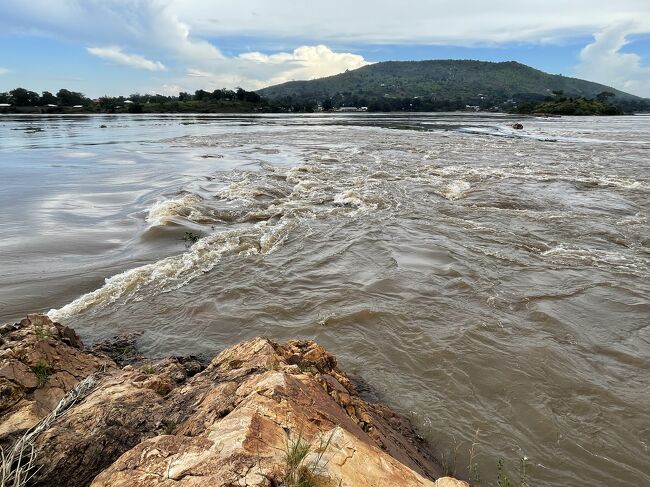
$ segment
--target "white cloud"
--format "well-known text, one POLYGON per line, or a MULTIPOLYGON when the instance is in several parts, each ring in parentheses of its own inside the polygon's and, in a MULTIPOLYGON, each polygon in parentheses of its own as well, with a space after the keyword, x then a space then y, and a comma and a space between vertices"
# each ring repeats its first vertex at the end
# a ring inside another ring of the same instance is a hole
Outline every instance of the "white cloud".
POLYGON ((214 0, 172 0, 171 7, 182 21, 192 26, 193 33, 203 36, 250 36, 254 37, 315 39, 325 43, 384 43, 466 45, 501 44, 511 42, 552 42, 591 34, 612 24, 640 20, 650 27, 650 2, 646 0, 512 0, 465 0, 453 2, 446 0, 410 0, 400 3, 393 0, 330 0, 326 1, 266 0, 247 0, 245 6, 235 2, 215 4, 214 0))
POLYGON ((103 47, 85 48, 89 53, 104 59, 110 60, 126 66, 153 71, 166 70, 165 66, 160 61, 153 61, 139 55, 124 53, 121 48, 113 46, 109 47, 103 47))
POLYGON ((4 32, 48 36, 75 40, 86 45, 111 45, 128 46, 128 50, 135 50, 148 53, 158 53, 184 60, 206 62, 222 59, 223 55, 215 46, 208 42, 191 36, 190 27, 179 19, 169 0, 32 0, 28 2, 21 0, 3 0, 3 14, 0 18, 0 26, 4 32))
POLYGON ((8 69, 0 67, 0 75, 4 75, 9 73, 12 71, 8 69))
POLYGON ((268 54, 257 52, 248 52, 235 57, 225 58, 213 63, 210 67, 200 68, 193 67, 187 69, 183 77, 177 78, 157 89, 165 94, 181 91, 193 91, 197 89, 212 90, 222 88, 242 87, 248 90, 253 90, 296 79, 311 79, 335 74, 369 64, 362 56, 352 53, 336 52, 324 45, 298 47, 291 52, 283 52, 268 54))
POLYGON ((356 54, 335 52, 323 44, 315 46, 302 46, 289 53, 285 52, 268 55, 258 52, 252 52, 241 54, 239 59, 258 66, 265 65, 276 66, 278 70, 271 79, 259 81, 263 84, 276 84, 296 79, 310 79, 333 75, 349 69, 355 69, 370 64, 361 56, 356 54))
POLYGON ((650 68, 642 66, 642 60, 639 55, 632 53, 624 53, 620 51, 627 43, 627 37, 638 29, 634 24, 625 24, 607 28, 596 34, 594 42, 586 46, 580 53, 580 63, 576 68, 576 74, 581 77, 610 85, 621 90, 643 96, 650 97, 650 68))

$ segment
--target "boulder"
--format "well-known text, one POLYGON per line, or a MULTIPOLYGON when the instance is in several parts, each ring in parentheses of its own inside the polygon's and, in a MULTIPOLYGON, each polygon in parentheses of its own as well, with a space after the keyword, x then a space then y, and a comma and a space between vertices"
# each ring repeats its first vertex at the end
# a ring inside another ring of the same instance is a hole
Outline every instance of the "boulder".
POLYGON ((42 316, 32 315, 5 334, 4 350, 12 350, 3 357, 0 379, 1 404, 6 404, 0 428, 8 438, 33 426, 85 375, 102 370, 97 384, 35 438, 38 469, 34 485, 81 486, 260 486, 277 487, 303 480, 322 487, 384 486, 467 487, 465 483, 442 476, 442 470, 408 420, 386 406, 362 400, 352 380, 338 366, 334 355, 310 340, 293 340, 281 345, 266 338, 255 338, 224 350, 206 366, 195 359, 174 357, 156 361, 146 360, 119 366, 100 347, 85 352, 75 335, 42 316), (39 360, 47 360, 51 370, 45 381, 33 368, 39 360), (41 332, 39 327, 49 330, 49 335, 41 332))

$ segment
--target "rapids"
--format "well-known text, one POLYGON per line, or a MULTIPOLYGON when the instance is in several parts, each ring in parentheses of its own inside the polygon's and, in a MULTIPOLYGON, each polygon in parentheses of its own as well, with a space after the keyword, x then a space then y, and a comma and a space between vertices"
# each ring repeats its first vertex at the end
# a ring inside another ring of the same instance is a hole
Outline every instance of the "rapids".
POLYGON ((481 477, 493 481, 499 457, 516 478, 520 458, 527 457, 530 485, 597 485, 650 486, 650 117, 523 119, 524 131, 509 128, 517 119, 503 115, 464 114, 300 115, 192 115, 33 117, 0 117, 0 322, 38 311, 75 328, 87 344, 124 332, 142 332, 138 343, 146 355, 212 354, 250 336, 267 335, 279 340, 300 337, 315 339, 336 354, 346 370, 353 372, 373 387, 366 393, 411 416, 440 457, 456 457, 456 474, 467 475, 468 450, 475 438, 481 477), (43 128, 43 132, 25 132, 27 126, 43 128))

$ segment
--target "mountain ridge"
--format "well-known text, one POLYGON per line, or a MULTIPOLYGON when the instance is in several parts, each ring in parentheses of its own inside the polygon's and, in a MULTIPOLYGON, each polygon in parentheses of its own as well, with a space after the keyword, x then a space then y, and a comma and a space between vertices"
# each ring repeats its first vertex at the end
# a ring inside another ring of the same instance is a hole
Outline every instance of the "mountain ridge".
POLYGON ((308 103, 331 103, 335 106, 368 106, 372 104, 379 106, 404 109, 405 100, 409 99, 407 107, 417 109, 423 106, 431 108, 450 108, 446 105, 478 106, 483 109, 530 101, 540 101, 556 96, 593 98, 607 92, 613 101, 628 105, 645 104, 650 100, 598 83, 561 75, 550 74, 515 61, 498 62, 448 59, 444 60, 404 61, 386 61, 375 63, 332 76, 311 80, 286 82, 256 91, 261 95, 270 99, 308 103))

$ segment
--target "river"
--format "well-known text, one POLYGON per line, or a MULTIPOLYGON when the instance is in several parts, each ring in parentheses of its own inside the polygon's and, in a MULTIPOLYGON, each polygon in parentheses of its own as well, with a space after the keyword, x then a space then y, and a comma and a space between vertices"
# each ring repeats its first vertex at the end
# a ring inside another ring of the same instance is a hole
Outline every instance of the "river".
POLYGON ((253 336, 315 339, 338 357, 341 366, 372 386, 368 394, 410 416, 438 454, 461 475, 468 475, 468 454, 474 439, 481 479, 493 482, 499 457, 514 478, 525 456, 530 486, 650 486, 650 116, 519 119, 504 114, 419 114, 2 116, 0 124, 0 323, 18 319, 28 312, 48 312, 52 318, 75 328, 86 344, 127 332, 140 332, 138 347, 148 355, 190 354, 210 356, 229 345, 253 336), (510 128, 520 120, 524 130, 510 128))

